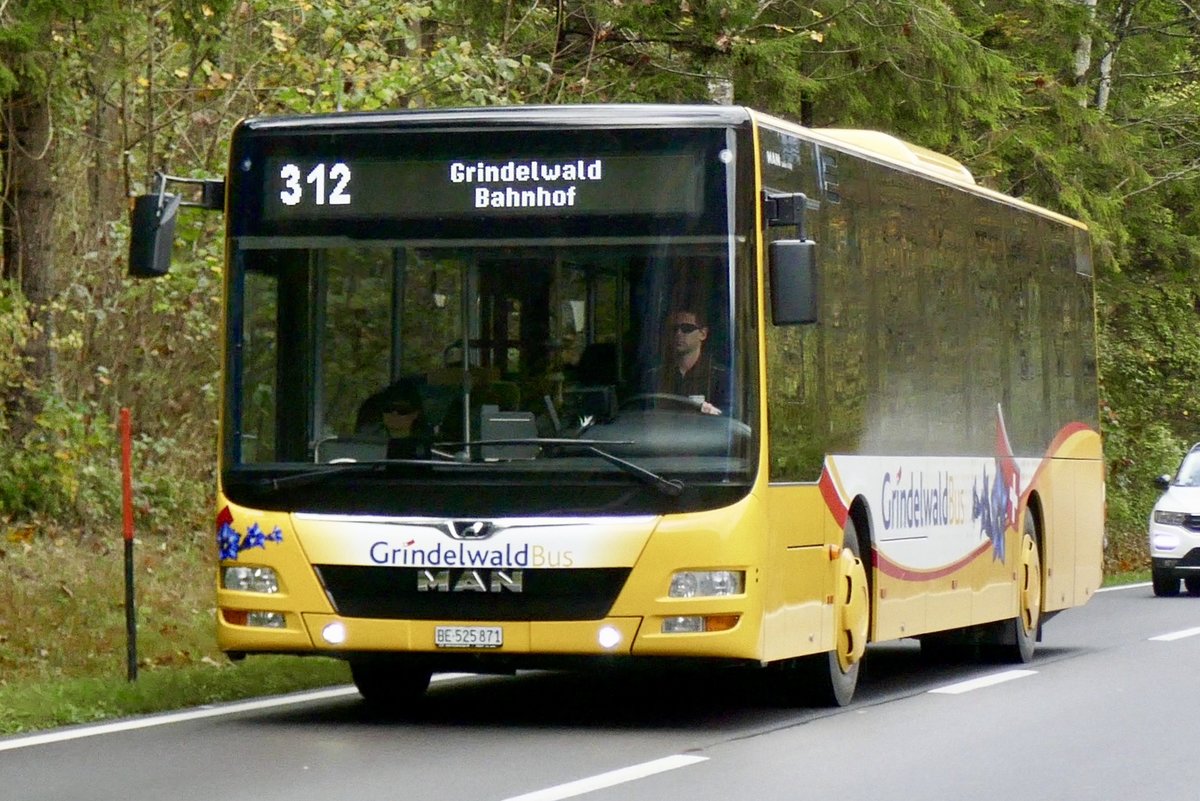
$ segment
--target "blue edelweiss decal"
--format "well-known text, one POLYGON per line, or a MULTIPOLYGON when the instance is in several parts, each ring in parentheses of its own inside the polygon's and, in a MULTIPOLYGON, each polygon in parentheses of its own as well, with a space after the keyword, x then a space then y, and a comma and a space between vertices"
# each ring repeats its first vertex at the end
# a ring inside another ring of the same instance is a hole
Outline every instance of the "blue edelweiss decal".
POLYGON ((1014 458, 1004 422, 1002 408, 997 404, 995 474, 990 479, 986 466, 981 479, 977 479, 973 487, 973 504, 972 519, 979 522, 981 531, 991 542, 994 560, 1005 561, 1005 533, 1008 528, 1016 529, 1020 500, 1020 474, 1014 458))
POLYGON ((267 542, 279 543, 283 542, 283 533, 277 525, 268 533, 264 533, 258 523, 252 523, 243 535, 234 527, 232 517, 227 510, 223 510, 218 519, 217 543, 220 561, 237 559, 241 552, 257 548, 265 548, 267 542))

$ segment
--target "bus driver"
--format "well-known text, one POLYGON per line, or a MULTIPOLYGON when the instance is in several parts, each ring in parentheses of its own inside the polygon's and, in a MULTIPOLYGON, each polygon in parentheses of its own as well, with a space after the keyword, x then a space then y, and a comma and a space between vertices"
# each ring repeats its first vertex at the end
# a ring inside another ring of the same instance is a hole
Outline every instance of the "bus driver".
POLYGON ((647 371, 646 385, 651 391, 688 398, 698 403, 699 412, 718 416, 728 410, 729 396, 728 371, 721 366, 713 363, 712 356, 704 351, 704 344, 709 334, 707 323, 698 313, 689 309, 680 309, 670 315, 667 333, 670 343, 670 350, 665 363, 647 371))

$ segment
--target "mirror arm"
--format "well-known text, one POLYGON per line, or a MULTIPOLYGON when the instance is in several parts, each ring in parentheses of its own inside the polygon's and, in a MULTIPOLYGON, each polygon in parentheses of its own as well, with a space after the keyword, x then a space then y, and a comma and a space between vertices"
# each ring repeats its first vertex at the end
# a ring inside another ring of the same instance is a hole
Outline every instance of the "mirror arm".
POLYGON ((155 187, 154 193, 158 196, 160 209, 162 208, 166 194, 166 187, 168 183, 176 183, 200 187, 200 197, 199 201, 191 200, 181 200, 180 206, 193 207, 219 211, 224 209, 224 199, 225 183, 223 179, 202 179, 173 176, 156 170, 154 179, 155 187))

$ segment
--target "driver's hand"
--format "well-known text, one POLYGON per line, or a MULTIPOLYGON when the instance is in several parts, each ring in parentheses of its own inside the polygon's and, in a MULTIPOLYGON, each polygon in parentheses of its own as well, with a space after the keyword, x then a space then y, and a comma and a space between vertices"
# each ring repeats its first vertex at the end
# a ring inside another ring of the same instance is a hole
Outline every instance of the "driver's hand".
POLYGON ((711 415, 720 415, 722 411, 707 401, 703 401, 700 407, 701 413, 711 415))

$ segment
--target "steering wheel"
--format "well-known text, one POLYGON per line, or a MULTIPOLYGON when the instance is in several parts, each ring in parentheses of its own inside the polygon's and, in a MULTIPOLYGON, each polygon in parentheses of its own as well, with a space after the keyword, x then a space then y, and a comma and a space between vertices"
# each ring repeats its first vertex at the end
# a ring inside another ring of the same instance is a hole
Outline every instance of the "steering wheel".
POLYGON ((636 394, 626 399, 619 404, 619 408, 631 407, 635 405, 650 406, 652 401, 665 401, 692 411, 700 412, 704 402, 695 400, 688 396, 655 392, 636 394))

